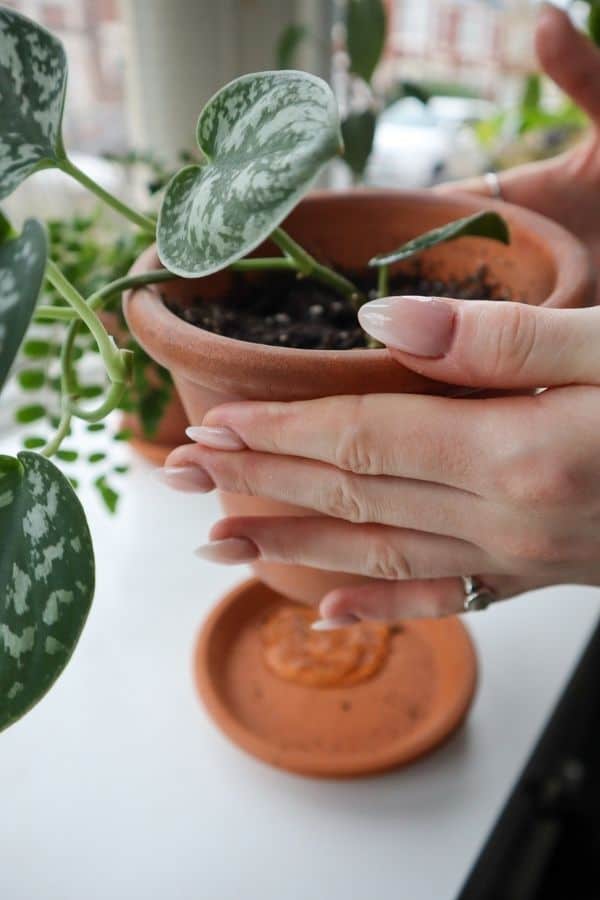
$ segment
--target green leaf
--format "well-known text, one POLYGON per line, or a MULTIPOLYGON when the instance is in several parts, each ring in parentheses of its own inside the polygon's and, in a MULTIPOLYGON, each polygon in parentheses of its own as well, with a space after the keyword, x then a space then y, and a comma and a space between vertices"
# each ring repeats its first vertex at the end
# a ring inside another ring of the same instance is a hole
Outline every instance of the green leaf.
POLYGON ((15 236, 15 233, 10 222, 0 209, 0 244, 5 242, 8 239, 15 236))
POLYGON ((23 451, 17 458, 0 455, 0 598, 0 731, 17 720, 42 698, 64 669, 76 645, 84 625, 94 593, 94 561, 92 543, 83 510, 68 481, 51 462, 36 454, 23 451))
POLYGON ((110 487, 106 480, 106 476, 101 476, 94 481, 95 486, 99 492, 100 496, 108 511, 113 515, 116 511, 119 498, 119 494, 110 487))
POLYGON ((94 464, 102 461, 106 459, 106 453, 102 452, 94 452, 88 455, 88 463, 94 464))
POLYGON ((383 0, 347 0, 346 41, 350 62, 350 72, 359 76, 369 83, 381 57, 385 45, 386 35, 386 13, 383 0))
POLYGON ((207 160, 204 164, 184 167, 168 184, 160 211, 157 230, 158 252, 163 264, 173 272, 184 277, 204 276, 221 269, 247 254, 269 236, 309 189, 323 164, 341 149, 337 104, 329 86, 320 79, 302 72, 284 71, 245 75, 227 85, 210 100, 200 115, 197 128, 197 142, 207 160))
POLYGON ((62 449, 56 450, 56 457, 64 462, 75 462, 78 458, 78 452, 74 450, 62 449))
POLYGON ((39 221, 31 219, 26 222, 21 235, 0 245, 0 390, 1 390, 24 336, 32 316, 43 280, 46 262, 47 247, 44 229, 39 221))
POLYGON ((295 23, 290 23, 282 31, 277 42, 275 54, 277 69, 283 70, 293 68, 297 52, 302 43, 308 38, 310 31, 306 25, 295 23))
POLYGON ((448 224, 430 231, 410 241, 393 251, 381 254, 370 260, 369 265, 374 266, 388 265, 411 257, 420 252, 436 245, 454 240, 464 236, 472 236, 492 239, 506 244, 510 244, 510 236, 507 224, 503 218, 495 212, 485 211, 452 222, 448 224))
POLYGON ((35 450, 44 447, 47 442, 44 438, 35 436, 31 436, 26 438, 23 442, 24 447, 29 450, 35 450))
POLYGON ((28 391, 39 390, 44 385, 46 378, 44 370, 33 369, 21 371, 18 376, 18 383, 23 390, 28 391))
POLYGON ((113 440, 121 442, 126 442, 130 440, 133 436, 133 431, 127 427, 116 432, 113 436, 113 440))
POLYGON ((45 417, 46 412, 45 407, 40 404, 30 404, 17 409, 15 413, 15 420, 21 424, 28 424, 39 420, 45 417))
POLYGON ((600 46, 600 3, 596 2, 591 4, 587 23, 589 35, 595 44, 600 46))
POLYGON ((90 432, 98 432, 106 430, 106 424, 102 422, 93 423, 86 426, 86 430, 90 432))
POLYGON ((356 177, 361 178, 364 174, 370 154, 372 150, 376 124, 376 114, 369 109, 361 113, 350 114, 342 123, 341 128, 344 145, 344 159, 356 177))
POLYGON ((40 358, 47 357, 52 351, 52 346, 49 341, 34 339, 25 341, 23 345, 23 354, 30 358, 40 358))
POLYGON ((0 11, 0 121, 4 124, 0 136, 0 198, 7 196, 32 173, 40 169, 52 166, 65 157, 61 133, 61 127, 67 77, 67 63, 63 45, 53 35, 29 19, 3 7, 0 11))

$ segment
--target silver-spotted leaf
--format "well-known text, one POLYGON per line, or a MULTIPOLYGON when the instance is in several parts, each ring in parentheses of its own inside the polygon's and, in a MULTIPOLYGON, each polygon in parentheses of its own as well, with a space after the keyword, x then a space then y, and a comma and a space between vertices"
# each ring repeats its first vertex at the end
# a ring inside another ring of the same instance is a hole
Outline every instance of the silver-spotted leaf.
POLYGON ((297 71, 277 71, 245 75, 227 85, 210 100, 200 115, 197 128, 197 142, 207 162, 184 168, 172 178, 167 187, 160 212, 157 231, 158 251, 162 262, 171 271, 184 277, 204 276, 221 269, 244 256, 261 243, 282 221, 310 187, 323 164, 341 150, 341 140, 336 102, 329 86, 319 78, 297 71))
POLYGON ((94 559, 90 534, 82 507, 67 479, 50 461, 34 453, 23 451, 18 458, 0 455, 0 731, 17 720, 42 698, 64 669, 76 645, 88 615, 94 592, 94 559))
POLYGON ((26 17, 6 8, 0 8, 0 199, 7 196, 24 180, 35 171, 53 165, 64 156, 61 127, 67 77, 67 61, 62 43, 47 31, 26 17))
POLYGON ((482 237, 495 240, 506 244, 510 244, 510 235, 508 227, 504 219, 497 213, 490 211, 485 211, 463 218, 459 219, 425 233, 390 252, 381 254, 370 260, 369 266, 382 266, 392 264, 409 258, 420 252, 442 243, 448 242, 466 236, 482 237))
POLYGON ((369 83, 380 60, 385 45, 386 35, 386 13, 383 0, 347 0, 346 33, 346 41, 350 64, 350 71, 369 83))
MULTIPOLYGON (((47 243, 45 231, 40 222, 32 219, 27 221, 20 236, 0 242, 0 391, 3 385, 30 322, 44 278, 47 253, 47 243)), ((2 217, 8 228, 10 228, 6 219, 2 217)), ((0 219, 0 231, 3 226, 0 219)))

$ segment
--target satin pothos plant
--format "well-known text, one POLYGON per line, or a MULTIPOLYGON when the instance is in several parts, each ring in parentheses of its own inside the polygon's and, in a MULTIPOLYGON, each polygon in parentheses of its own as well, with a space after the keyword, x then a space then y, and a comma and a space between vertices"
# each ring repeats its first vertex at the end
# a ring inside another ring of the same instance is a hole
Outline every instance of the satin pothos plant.
MULTIPOLYGON (((75 180, 155 240, 163 269, 120 278, 83 297, 49 255, 44 224, 32 218, 17 233, 5 217, 0 216, 0 389, 32 322, 39 320, 65 322, 66 331, 61 350, 61 413, 56 432, 39 451, 0 456, 0 730, 17 720, 45 694, 66 666, 84 626, 94 594, 94 553, 85 513, 68 479, 51 460, 76 419, 97 424, 119 404, 127 388, 131 367, 130 351, 118 348, 98 315, 104 303, 124 289, 175 277, 198 278, 228 267, 237 270, 288 270, 323 283, 360 304, 364 298, 348 278, 317 261, 281 227, 281 223, 309 189, 324 164, 343 151, 335 99, 325 81, 296 71, 261 72, 240 77, 219 91, 200 112, 196 136, 203 162, 183 167, 167 184, 158 220, 138 212, 93 181, 72 162, 65 147, 61 128, 67 81, 67 62, 63 46, 51 33, 14 11, 0 6, 0 201, 12 193, 26 178, 42 169, 56 168, 75 180), (82 391, 77 369, 76 339, 79 332, 88 330, 107 370, 105 396, 92 407, 82 391), (268 237, 282 253, 269 258, 245 258, 268 237), (59 298, 54 304, 40 304, 38 297, 45 281, 59 298)), ((385 290, 389 265, 436 243, 470 233, 508 242, 507 226, 495 213, 485 213, 451 224, 370 261, 379 271, 380 290, 385 290)))

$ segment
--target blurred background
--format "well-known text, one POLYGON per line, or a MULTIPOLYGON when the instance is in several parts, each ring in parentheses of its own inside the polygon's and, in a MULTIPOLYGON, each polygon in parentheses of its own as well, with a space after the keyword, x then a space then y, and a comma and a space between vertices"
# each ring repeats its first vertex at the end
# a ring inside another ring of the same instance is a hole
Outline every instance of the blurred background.
MULTIPOLYGON (((349 165, 339 165, 332 177, 336 186, 352 180, 387 186, 422 186, 557 153, 576 137, 585 123, 582 115, 537 73, 532 38, 538 0, 386 0, 385 40, 373 75, 368 81, 350 73, 346 39, 346 4, 339 0, 192 0, 9 0, 8 4, 36 19, 58 34, 65 43, 71 67, 66 127, 68 146, 84 155, 83 164, 108 181, 120 175, 103 164, 105 155, 150 154, 157 169, 175 164, 181 151, 194 152, 193 128, 201 106, 219 86, 242 72, 279 67, 307 68, 333 82, 343 116, 352 118, 346 136, 349 165)), ((584 17, 584 3, 570 3, 574 18, 584 17)), ((44 198, 54 203, 64 199, 62 185, 57 198, 44 198)), ((51 182, 61 176, 45 174, 51 182)))

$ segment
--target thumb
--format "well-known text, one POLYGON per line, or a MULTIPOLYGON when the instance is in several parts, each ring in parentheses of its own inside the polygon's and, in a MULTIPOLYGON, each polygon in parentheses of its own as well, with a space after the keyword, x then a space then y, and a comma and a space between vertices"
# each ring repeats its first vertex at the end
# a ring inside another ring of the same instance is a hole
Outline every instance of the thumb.
POLYGON ((573 383, 600 384, 600 308, 570 310, 550 309, 508 301, 479 301, 403 296, 378 299, 366 304, 359 310, 359 321, 365 331, 387 346, 394 358, 407 367, 432 379, 465 386, 506 389, 548 387, 573 383))
POLYGON ((587 36, 575 28, 566 12, 546 2, 541 10, 536 33, 536 45, 538 57, 545 72, 573 101, 585 111, 596 124, 600 123, 600 96, 597 87, 600 76, 600 51, 587 36))

